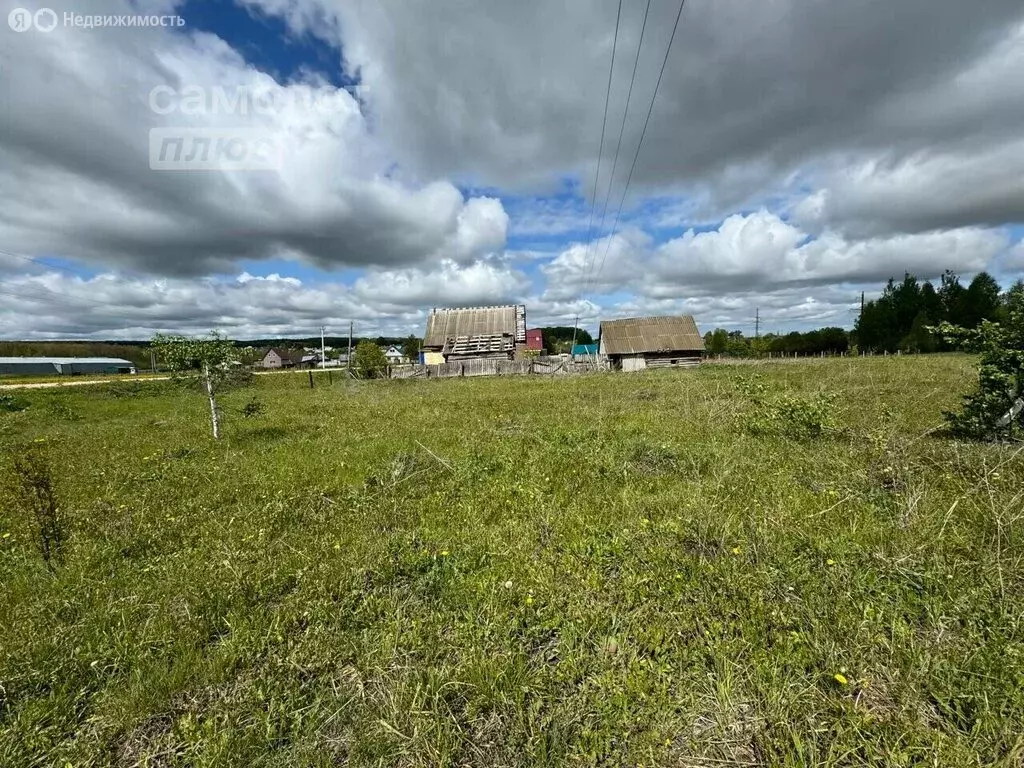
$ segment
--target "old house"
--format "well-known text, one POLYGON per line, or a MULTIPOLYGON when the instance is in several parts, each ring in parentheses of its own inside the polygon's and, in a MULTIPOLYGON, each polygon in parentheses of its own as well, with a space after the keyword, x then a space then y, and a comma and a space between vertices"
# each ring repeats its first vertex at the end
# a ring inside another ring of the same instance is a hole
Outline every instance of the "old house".
POLYGON ((506 305, 502 306, 433 309, 428 316, 423 346, 423 362, 430 364, 482 358, 513 359, 518 351, 526 347, 526 308, 522 305, 506 305))
POLYGON ((407 359, 404 353, 400 347, 395 345, 390 345, 384 352, 384 353, 389 365, 396 365, 406 363, 407 359))
POLYGON ((258 365, 265 369, 271 369, 292 368, 301 364, 303 360, 304 354, 302 350, 291 350, 279 348, 269 348, 264 353, 258 365))
POLYGON ((703 340, 692 316, 684 315, 621 319, 601 322, 598 343, 600 355, 606 358, 614 369, 626 371, 640 370, 651 367, 692 366, 699 364, 704 348, 703 340))

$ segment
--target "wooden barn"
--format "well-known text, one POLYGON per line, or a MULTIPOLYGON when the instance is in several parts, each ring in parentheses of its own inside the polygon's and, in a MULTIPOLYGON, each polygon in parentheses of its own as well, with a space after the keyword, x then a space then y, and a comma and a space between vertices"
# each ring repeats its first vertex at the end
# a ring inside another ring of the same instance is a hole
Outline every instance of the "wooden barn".
POLYGON ((428 316, 423 345, 423 362, 436 363, 476 359, 514 359, 517 351, 526 348, 526 308, 522 305, 505 305, 501 306, 433 309, 428 316))
POLYGON ((704 348, 703 340, 692 316, 663 316, 601 321, 599 333, 599 353, 617 370, 634 371, 652 367, 680 367, 695 366, 699 364, 704 348))

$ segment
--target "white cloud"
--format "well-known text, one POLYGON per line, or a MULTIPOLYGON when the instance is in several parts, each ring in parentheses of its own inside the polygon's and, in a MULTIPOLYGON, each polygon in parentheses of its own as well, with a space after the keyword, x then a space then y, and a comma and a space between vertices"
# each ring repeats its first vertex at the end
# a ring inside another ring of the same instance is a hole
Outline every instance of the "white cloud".
POLYGON ((436 305, 461 305, 521 300, 529 285, 524 275, 482 261, 463 266, 447 260, 435 272, 416 269, 375 270, 349 286, 342 282, 307 284, 297 278, 272 274, 261 277, 244 272, 232 279, 138 278, 129 279, 106 273, 87 279, 56 270, 4 278, 0 306, 0 336, 10 338, 147 338, 158 330, 197 333, 215 329, 236 337, 311 334, 324 324, 339 333, 353 320, 361 333, 422 334, 426 308, 436 305))
MULTIPOLYGON (((163 29, 76 29, 59 27, 50 34, 5 34, 4 122, 0 129, 0 193, 8 203, 0 211, 0 241, 9 249, 32 253, 53 253, 160 274, 197 275, 233 271, 237 261, 267 259, 286 252, 328 269, 340 266, 393 266, 427 264, 447 257, 466 263, 503 248, 509 221, 498 199, 465 199, 453 184, 441 179, 422 185, 405 184, 389 172, 394 161, 371 133, 357 101, 342 89, 314 103, 307 83, 280 84, 250 66, 222 40, 206 33, 182 35, 163 29), (283 161, 278 171, 213 171, 162 172, 149 170, 149 130, 164 127, 257 131, 283 150, 283 161)), ((77 13, 131 12, 131 6, 113 0, 75 9, 77 13)))
MULTIPOLYGON (((1009 250, 1009 228, 1024 221, 1024 7, 1016 0, 968 4, 954 0, 852 0, 842 3, 728 0, 687 5, 639 160, 620 232, 581 245, 590 223, 590 200, 617 3, 553 6, 538 0, 479 6, 451 0, 414 5, 393 0, 242 0, 251 11, 284 17, 295 36, 308 35, 339 44, 345 70, 365 86, 358 101, 342 90, 329 97, 327 110, 312 109, 302 95, 325 80, 310 69, 284 84, 257 70, 223 40, 193 29, 58 29, 49 34, 3 34, 0 89, 0 247, 20 253, 87 261, 104 274, 84 282, 0 255, 0 333, 143 335, 151 329, 203 330, 216 326, 247 336, 357 319, 399 332, 417 331, 424 307, 527 299, 532 322, 668 311, 692 311, 705 323, 747 323, 758 306, 781 324, 849 323, 849 285, 876 285, 894 273, 1024 269, 1021 245, 1009 250), (260 130, 286 150, 279 171, 154 173, 148 166, 149 129, 168 127, 260 130), (158 85, 176 94, 258 94, 278 105, 273 111, 225 112, 217 96, 202 110, 152 110, 149 96, 158 85), (314 282, 256 272, 269 259, 347 270, 345 281, 314 282), (666 243, 662 233, 694 227, 666 243), (465 185, 488 190, 465 196, 465 185)), ((654 2, 611 198, 615 209, 677 6, 654 2)), ((626 6, 621 31, 600 189, 602 200, 642 14, 626 6)), ((75 13, 121 14, 152 6, 173 13, 174 1, 82 0, 75 13)), ((0 19, 16 3, 0 0, 0 19)))
POLYGON ((908 270, 923 278, 937 276, 946 268, 965 273, 980 271, 1010 246, 1003 231, 975 228, 854 240, 828 230, 813 240, 800 228, 763 209, 748 215, 731 215, 716 230, 698 233, 693 231, 655 247, 645 235, 634 230, 597 243, 596 252, 609 251, 602 271, 600 255, 592 268, 585 246, 573 244, 543 268, 551 284, 550 295, 561 298, 583 291, 606 294, 627 289, 641 296, 659 299, 801 285, 815 286, 878 282, 908 270))

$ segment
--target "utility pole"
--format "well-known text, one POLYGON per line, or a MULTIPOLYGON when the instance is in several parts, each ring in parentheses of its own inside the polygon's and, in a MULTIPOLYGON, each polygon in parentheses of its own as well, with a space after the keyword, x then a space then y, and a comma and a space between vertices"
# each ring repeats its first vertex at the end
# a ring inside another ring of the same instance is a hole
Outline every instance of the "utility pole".
POLYGON ((352 359, 352 348, 353 332, 354 322, 350 320, 350 326, 348 342, 348 349, 347 368, 351 371, 352 359))
POLYGON ((755 311, 755 338, 759 338, 759 306, 755 311))
POLYGON ((572 357, 574 349, 576 345, 577 332, 579 319, 578 313, 575 318, 574 326, 574 330, 572 342, 572 345, 570 349, 570 358, 572 357))
POLYGON ((325 336, 325 326, 320 326, 321 334, 321 370, 326 368, 325 336))
POLYGON ((862 291, 861 296, 861 304, 860 317, 862 320, 865 306, 865 295, 864 291, 862 291))

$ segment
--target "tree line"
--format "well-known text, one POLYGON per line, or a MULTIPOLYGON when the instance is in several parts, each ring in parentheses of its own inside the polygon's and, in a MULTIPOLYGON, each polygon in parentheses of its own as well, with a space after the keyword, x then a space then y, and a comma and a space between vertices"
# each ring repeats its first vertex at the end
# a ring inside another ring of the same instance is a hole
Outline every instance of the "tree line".
POLYGON ((943 323, 966 329, 977 329, 985 319, 1005 323, 1011 305, 1024 299, 1024 280, 1018 280, 1005 292, 988 272, 980 272, 965 286, 957 274, 948 270, 941 275, 938 287, 928 280, 921 282, 908 272, 900 282, 891 277, 878 298, 865 303, 852 331, 837 327, 828 327, 810 331, 749 337, 739 332, 719 328, 704 334, 705 349, 708 354, 735 357, 765 357, 769 355, 829 355, 865 352, 879 353, 894 352, 922 353, 953 350, 955 345, 936 330, 943 323))
POLYGON ((954 272, 947 270, 941 277, 938 287, 928 280, 921 283, 908 272, 900 283, 890 278, 880 297, 866 303, 853 331, 860 350, 879 352, 931 352, 953 349, 951 343, 933 330, 944 322, 965 329, 976 329, 986 320, 1005 321, 1009 306, 1014 296, 1024 294, 1024 281, 1019 280, 1004 293, 990 273, 980 272, 965 286, 954 272))

